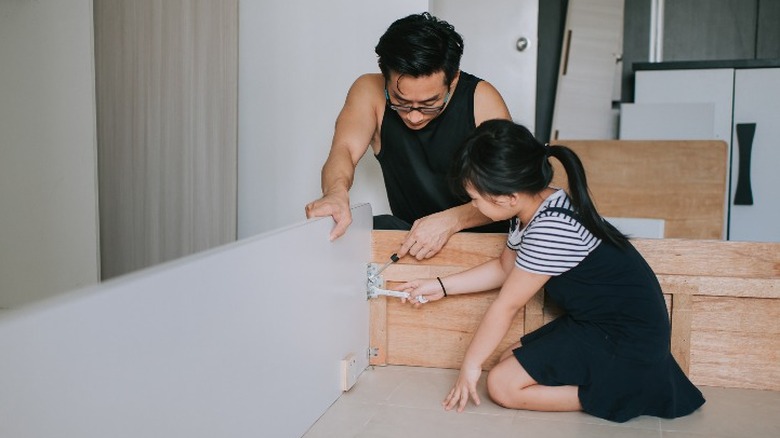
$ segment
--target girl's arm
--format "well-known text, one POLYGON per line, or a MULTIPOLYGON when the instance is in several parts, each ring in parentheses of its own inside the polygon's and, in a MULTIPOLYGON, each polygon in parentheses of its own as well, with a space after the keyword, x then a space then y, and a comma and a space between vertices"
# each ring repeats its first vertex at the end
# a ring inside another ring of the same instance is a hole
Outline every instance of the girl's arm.
POLYGON ((477 382, 481 374, 483 364, 495 350, 506 334, 516 314, 544 284, 551 278, 546 275, 530 273, 519 268, 512 268, 497 298, 488 308, 467 350, 458 379, 443 403, 445 409, 449 410, 457 406, 459 412, 463 411, 470 397, 479 406, 480 401, 476 391, 477 382))
POLYGON ((437 279, 419 279, 402 284, 394 289, 410 292, 411 295, 409 299, 412 303, 417 303, 417 297, 422 295, 429 301, 434 301, 444 297, 442 286, 446 288, 447 296, 485 291, 497 288, 503 284, 514 265, 515 251, 505 247, 499 258, 493 259, 465 271, 441 278, 441 285, 437 279))

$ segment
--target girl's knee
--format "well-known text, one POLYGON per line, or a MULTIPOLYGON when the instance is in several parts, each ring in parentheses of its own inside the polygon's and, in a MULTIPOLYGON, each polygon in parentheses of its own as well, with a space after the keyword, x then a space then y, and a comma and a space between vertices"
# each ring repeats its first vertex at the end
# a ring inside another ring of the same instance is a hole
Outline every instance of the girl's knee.
POLYGON ((492 401, 500 406, 505 407, 504 403, 505 399, 504 400, 505 394, 501 391, 506 389, 505 388, 500 378, 497 374, 495 368, 488 373, 487 380, 487 391, 489 396, 492 401))
POLYGON ((487 379, 487 385, 488 394, 493 402, 503 407, 512 408, 516 407, 517 398, 522 390, 531 385, 536 383, 528 374, 514 356, 500 362, 488 372, 487 379))
POLYGON ((487 376, 487 388, 488 394, 492 401, 502 407, 507 407, 509 394, 513 387, 512 377, 508 372, 506 367, 497 366, 490 370, 487 376))

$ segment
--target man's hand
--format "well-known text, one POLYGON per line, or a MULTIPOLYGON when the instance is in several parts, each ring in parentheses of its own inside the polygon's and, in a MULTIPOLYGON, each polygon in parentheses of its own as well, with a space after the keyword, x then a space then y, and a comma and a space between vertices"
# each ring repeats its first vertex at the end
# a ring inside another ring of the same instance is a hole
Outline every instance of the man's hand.
POLYGON ((344 234, 352 221, 348 192, 343 192, 325 195, 321 198, 306 205, 305 210, 307 218, 331 216, 336 223, 330 234, 330 241, 335 240, 344 234))
POLYGON ((421 218, 415 221, 411 229, 407 235, 400 249, 397 253, 399 257, 404 257, 407 253, 419 260, 427 259, 432 257, 439 252, 453 234, 458 231, 457 226, 457 219, 448 211, 444 211, 421 218))

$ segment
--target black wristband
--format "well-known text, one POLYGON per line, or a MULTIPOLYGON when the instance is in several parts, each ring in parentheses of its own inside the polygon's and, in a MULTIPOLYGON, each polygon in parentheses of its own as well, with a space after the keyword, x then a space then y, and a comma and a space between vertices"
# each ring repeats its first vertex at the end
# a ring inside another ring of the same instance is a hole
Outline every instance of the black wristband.
POLYGON ((445 298, 446 297, 448 296, 448 295, 442 281, 440 277, 436 277, 436 278, 440 284, 441 287, 445 298))

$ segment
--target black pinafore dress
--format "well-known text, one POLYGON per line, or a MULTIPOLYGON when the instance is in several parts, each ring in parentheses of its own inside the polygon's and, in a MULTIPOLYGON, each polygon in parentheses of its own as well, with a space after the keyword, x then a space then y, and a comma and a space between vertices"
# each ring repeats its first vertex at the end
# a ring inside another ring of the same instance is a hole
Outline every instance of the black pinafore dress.
MULTIPOLYGON (((560 275, 552 277, 544 287, 548 296, 565 311, 563 315, 537 330, 522 337, 520 347, 513 353, 530 376, 540 384, 548 386, 576 385, 583 410, 595 416, 621 423, 642 414, 672 419, 689 414, 706 402, 702 395, 681 370, 670 351, 670 321, 660 285, 650 267, 634 247, 619 248, 603 240, 579 265, 560 275)), ((565 213, 576 219, 569 209, 559 209, 565 213)))

